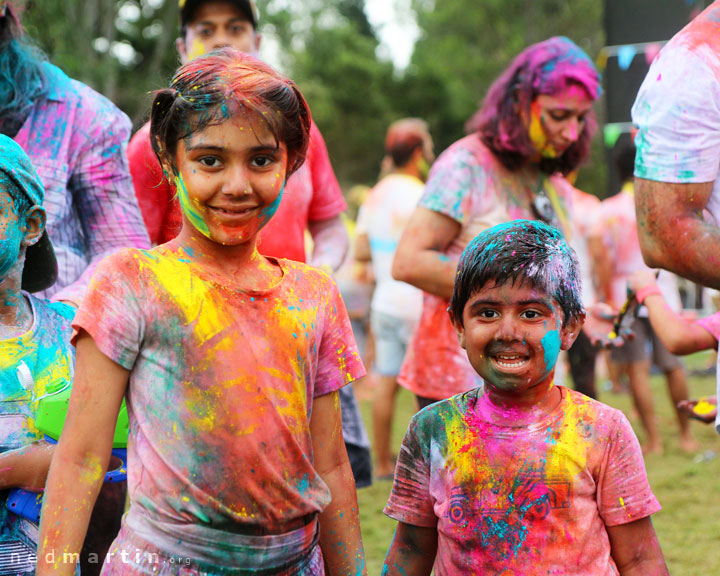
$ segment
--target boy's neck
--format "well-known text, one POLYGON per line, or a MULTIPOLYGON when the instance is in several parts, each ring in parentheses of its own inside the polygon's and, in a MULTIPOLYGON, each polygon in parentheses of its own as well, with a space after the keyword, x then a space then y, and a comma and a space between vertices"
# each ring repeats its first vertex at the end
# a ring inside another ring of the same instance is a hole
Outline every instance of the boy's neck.
POLYGON ((490 417, 494 422, 515 425, 523 425, 540 420, 553 412, 559 404, 562 398, 561 390, 553 383, 553 374, 549 379, 520 395, 498 389, 490 385, 486 385, 484 397, 488 408, 486 416, 490 417))
POLYGON ((13 274, 8 276, 0 282, 0 339, 6 339, 19 336, 31 328, 33 319, 31 307, 21 292, 21 275, 22 271, 20 271, 20 276, 13 274))
POLYGON ((225 279, 230 286, 247 291, 261 291, 266 290, 276 283, 278 278, 282 276, 282 272, 279 267, 257 252, 256 243, 256 238, 241 245, 231 246, 222 245, 206 237, 191 226, 184 225, 182 230, 177 239, 178 247, 182 248, 192 259, 214 275, 225 279))

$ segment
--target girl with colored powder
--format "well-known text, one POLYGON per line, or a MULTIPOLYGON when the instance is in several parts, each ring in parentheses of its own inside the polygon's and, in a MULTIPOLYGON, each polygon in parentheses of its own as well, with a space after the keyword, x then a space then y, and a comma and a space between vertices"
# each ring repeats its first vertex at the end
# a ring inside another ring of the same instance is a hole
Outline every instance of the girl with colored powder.
POLYGON ((168 176, 176 181, 183 210, 183 229, 177 238, 152 250, 126 250, 106 259, 97 272, 90 291, 73 324, 78 358, 76 379, 66 425, 50 474, 41 527, 38 574, 72 574, 72 554, 78 550, 91 506, 110 453, 112 430, 107 426, 126 397, 130 424, 128 479, 130 508, 104 566, 103 574, 211 574, 316 575, 365 573, 354 483, 343 440, 337 389, 364 374, 343 303, 333 282, 324 272, 300 263, 260 256, 256 249, 257 234, 277 209, 287 177, 303 163, 311 117, 307 105, 294 84, 257 60, 228 48, 186 64, 176 73, 170 88, 156 93, 150 125, 154 149, 168 176))
POLYGON ((648 484, 639 443, 623 413, 553 382, 558 352, 570 348, 586 317, 580 295, 581 283, 577 258, 558 230, 543 223, 521 220, 489 228, 475 238, 462 254, 448 314, 472 366, 486 385, 431 405, 413 417, 400 450, 393 487, 385 513, 400 522, 385 561, 383 575, 429 575, 433 569, 437 576, 476 574, 500 575, 655 576, 669 573, 649 516, 661 509, 648 484))
MULTIPOLYGON (((393 267, 393 277, 421 288, 425 293, 422 316, 398 379, 399 383, 416 394, 420 407, 477 386, 479 381, 457 343, 453 328, 445 313, 452 291, 455 269, 460 253, 479 232, 497 224, 521 218, 552 221, 574 242, 578 236, 573 215, 573 200, 576 191, 566 178, 588 156, 591 137, 596 127, 591 105, 599 95, 599 74, 586 54, 567 38, 555 37, 531 46, 521 53, 491 87, 481 108, 468 124, 471 134, 450 146, 433 165, 424 194, 398 246, 393 267)), ((591 347, 583 334, 581 341, 586 350, 591 347)), ((594 358, 583 365, 594 366, 594 358)))

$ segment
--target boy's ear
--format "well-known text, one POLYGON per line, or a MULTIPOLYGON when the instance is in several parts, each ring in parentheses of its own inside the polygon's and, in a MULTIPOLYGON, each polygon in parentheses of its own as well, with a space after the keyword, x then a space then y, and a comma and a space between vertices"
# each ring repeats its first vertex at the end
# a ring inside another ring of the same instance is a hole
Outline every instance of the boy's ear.
POLYGON ((40 240, 45 229, 46 219, 46 212, 43 207, 35 205, 28 210, 24 215, 25 225, 25 236, 21 244, 26 247, 34 245, 40 240))
POLYGON ((561 350, 569 350, 573 344, 583 327, 585 320, 585 313, 583 313, 570 320, 565 323, 561 330, 561 350))
POLYGON ((457 321, 453 312, 449 307, 447 310, 451 322, 455 328, 459 343, 462 348, 466 350, 466 342, 465 337, 464 326, 458 321, 457 321))

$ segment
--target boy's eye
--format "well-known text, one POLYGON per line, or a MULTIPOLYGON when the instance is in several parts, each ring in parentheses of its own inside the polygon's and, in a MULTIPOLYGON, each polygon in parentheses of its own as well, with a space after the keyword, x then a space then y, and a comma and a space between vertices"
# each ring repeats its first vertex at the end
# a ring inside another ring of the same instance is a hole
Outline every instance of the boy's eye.
POLYGON ((197 35, 201 37, 206 38, 212 37, 213 33, 214 32, 212 28, 208 27, 202 27, 197 31, 197 35))
POLYGON ((536 310, 526 310, 522 312, 520 316, 525 319, 531 320, 540 318, 542 316, 541 312, 540 312, 536 310))
POLYGON ((491 309, 488 309, 480 311, 479 316, 482 318, 486 319, 490 319, 499 317, 499 315, 497 311, 491 309))
POLYGON ((211 168, 215 168, 220 167, 221 163, 217 157, 211 156, 206 156, 198 159, 198 161, 204 166, 211 168))

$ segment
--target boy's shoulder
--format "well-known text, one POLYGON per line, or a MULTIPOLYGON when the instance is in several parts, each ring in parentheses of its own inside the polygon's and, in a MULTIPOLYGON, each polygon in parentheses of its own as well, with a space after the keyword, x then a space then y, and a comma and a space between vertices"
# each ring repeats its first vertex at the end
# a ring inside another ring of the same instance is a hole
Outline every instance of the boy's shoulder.
POLYGON ((437 432, 444 433, 447 425, 450 420, 456 420, 466 414, 471 402, 475 400, 482 392, 480 388, 476 388, 465 392, 457 394, 447 399, 436 402, 422 409, 412 417, 410 425, 417 433, 428 434, 432 436, 437 432))
POLYGON ((578 416, 578 420, 582 420, 585 425, 593 425, 599 422, 603 427, 608 430, 626 418, 622 411, 587 396, 570 388, 559 386, 563 393, 563 410, 566 412, 572 411, 578 416))

